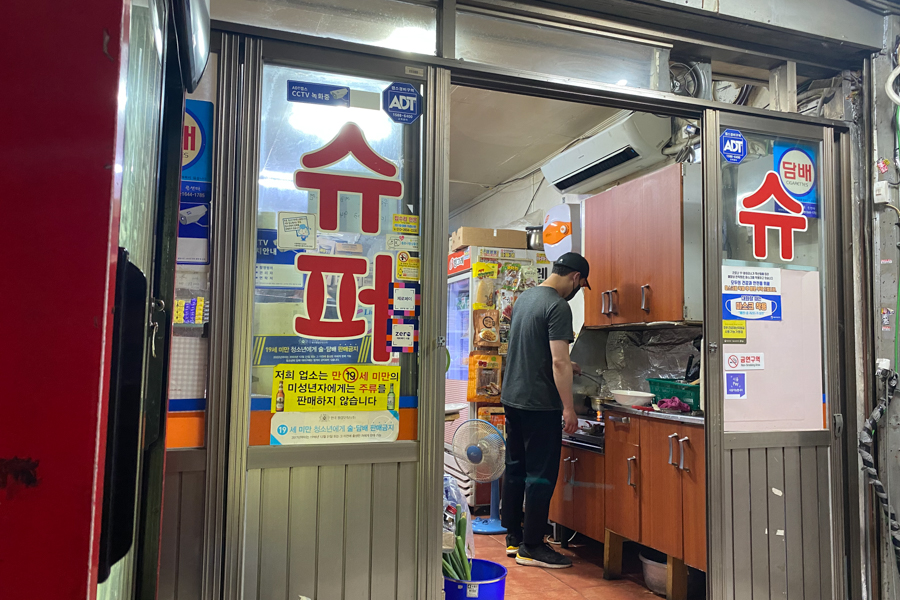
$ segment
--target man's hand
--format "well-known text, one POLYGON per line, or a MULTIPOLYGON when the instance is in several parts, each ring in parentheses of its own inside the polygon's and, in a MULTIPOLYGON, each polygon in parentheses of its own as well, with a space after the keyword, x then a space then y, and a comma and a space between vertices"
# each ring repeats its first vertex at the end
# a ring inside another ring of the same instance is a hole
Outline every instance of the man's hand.
POLYGON ((576 375, 580 375, 582 374, 582 370, 581 368, 576 362, 572 361, 572 365, 573 373, 576 375))
POLYGON ((571 434, 575 432, 578 427, 578 423, 577 416, 574 409, 569 408, 565 408, 563 412, 564 424, 565 422, 563 430, 567 434, 571 434))

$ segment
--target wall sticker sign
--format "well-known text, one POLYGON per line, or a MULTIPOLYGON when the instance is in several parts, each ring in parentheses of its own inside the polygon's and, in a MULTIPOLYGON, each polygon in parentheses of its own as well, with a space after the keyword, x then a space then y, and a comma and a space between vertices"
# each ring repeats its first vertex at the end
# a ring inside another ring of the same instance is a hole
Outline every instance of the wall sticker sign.
POLYGON ((388 250, 395 251, 405 250, 411 252, 419 252, 419 236, 415 235, 391 234, 387 234, 386 239, 386 246, 388 250))
POLYGON ((768 230, 772 229, 778 232, 780 260, 791 262, 794 258, 794 232, 807 232, 808 218, 803 214, 804 206, 789 194, 785 189, 778 174, 770 170, 758 189, 741 200, 738 207, 738 223, 752 229, 753 249, 754 257, 758 260, 765 260, 768 256, 768 230), (776 208, 781 206, 782 212, 761 210, 761 207, 774 198, 776 208))
POLYGON ((344 365, 283 364, 275 366, 274 371, 271 412, 372 411, 396 409, 396 399, 399 395, 400 366, 383 366, 366 364, 344 365))
POLYGON ((420 314, 421 300, 420 284, 409 282, 394 282, 391 288, 389 303, 389 314, 393 317, 405 317, 418 318, 420 314))
POLYGON ((416 121, 421 114, 422 98, 417 89, 413 85, 406 83, 392 83, 382 92, 382 108, 394 122, 402 124, 410 124, 416 121))
POLYGON ((178 264, 209 264, 209 217, 211 193, 214 105, 210 102, 188 99, 185 103, 185 109, 182 142, 182 173, 176 255, 178 264))
POLYGON ((723 343, 728 344, 747 344, 746 321, 742 320, 723 320, 723 343))
POLYGON ((727 162, 736 164, 743 161, 747 154, 747 141, 739 130, 727 129, 720 134, 720 152, 727 162))
POLYGON ((311 214, 288 212, 277 212, 277 232, 276 247, 281 250, 313 250, 317 249, 316 240, 316 214, 311 214))
POLYGON ((399 432, 399 420, 396 412, 383 410, 360 412, 323 412, 319 413, 299 412, 281 412, 272 416, 270 434, 270 445, 335 444, 385 442, 397 441, 399 432))
POLYGON ((350 89, 345 86, 338 86, 290 80, 287 83, 287 101, 294 102, 332 106, 350 107, 350 89))
POLYGON ((764 353, 726 353, 725 357, 725 371, 732 371, 763 370, 765 369, 764 353))
POLYGON ((731 399, 742 400, 747 399, 746 373, 741 372, 725 373, 725 399, 731 399))
POLYGON ((397 253, 396 274, 396 278, 400 280, 415 282, 419 281, 420 275, 420 259, 416 257, 412 257, 409 252, 402 251, 397 253))
POLYGON ((419 338, 418 321, 414 319, 407 319, 395 318, 390 320, 388 327, 387 347, 390 352, 412 353, 417 351, 419 338))
MULTIPOLYGON (((802 205, 802 214, 808 218, 818 218, 818 200, 816 159, 817 149, 810 145, 788 144, 776 142, 773 150, 774 168, 778 175, 785 190, 802 205)), ((788 212, 776 202, 775 211, 781 213, 788 212)))
POLYGON ((401 214, 393 214, 392 226, 393 232, 397 233, 413 235, 418 235, 419 229, 419 219, 417 215, 401 214))
MULTIPOLYGON (((723 318, 725 322, 732 321, 761 320, 778 321, 782 320, 781 279, 781 270, 776 268, 763 268, 722 266, 722 277, 723 318)), ((744 344, 746 340, 746 330, 743 331, 744 344)))

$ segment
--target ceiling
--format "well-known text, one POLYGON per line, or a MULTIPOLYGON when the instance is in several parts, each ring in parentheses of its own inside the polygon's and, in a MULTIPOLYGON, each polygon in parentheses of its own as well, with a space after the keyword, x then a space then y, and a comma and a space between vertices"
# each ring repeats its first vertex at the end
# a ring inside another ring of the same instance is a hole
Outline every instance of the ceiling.
POLYGON ((509 180, 534 167, 616 113, 616 109, 458 86, 453 86, 451 94, 450 143, 450 213, 454 213, 498 184, 509 180))

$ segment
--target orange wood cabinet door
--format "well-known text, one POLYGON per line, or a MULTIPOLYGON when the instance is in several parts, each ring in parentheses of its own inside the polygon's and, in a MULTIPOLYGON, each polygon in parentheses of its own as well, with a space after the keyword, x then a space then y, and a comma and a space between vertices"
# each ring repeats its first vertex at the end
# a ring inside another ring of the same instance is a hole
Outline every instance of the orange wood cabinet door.
POLYGON ((686 564, 705 572, 707 568, 706 500, 705 439, 705 429, 701 426, 687 426, 681 425, 681 439, 688 438, 681 443, 684 454, 684 470, 680 472, 682 476, 683 518, 684 528, 683 559, 686 564))
POLYGON ((605 533, 605 460, 603 455, 587 450, 577 448, 573 450, 572 481, 574 496, 574 505, 573 509, 574 525, 573 529, 596 541, 603 542, 605 533))
POLYGON ((574 499, 573 488, 569 480, 572 456, 572 449, 567 447, 563 447, 560 460, 560 469, 550 506, 549 519, 554 522, 574 530, 574 524, 573 515, 574 511, 573 504, 574 499))
POLYGON ((678 440, 682 437, 683 424, 657 419, 645 419, 641 426, 640 436, 641 460, 641 543, 666 554, 681 559, 683 555, 682 494, 682 480, 679 464, 678 440))
POLYGON ((612 232, 614 195, 609 192, 604 192, 584 201, 584 256, 589 261, 591 290, 584 289, 584 325, 590 327, 609 326, 612 322, 605 306, 604 292, 612 288, 610 230, 612 232))
POLYGON ((605 514, 606 528, 626 538, 636 542, 641 542, 640 519, 641 506, 640 499, 640 472, 641 450, 639 443, 641 420, 636 417, 626 417, 605 411, 604 418, 606 422, 605 435, 605 514), (626 424, 613 419, 627 419, 626 424))
MULTIPOLYGON (((683 199, 682 168, 680 164, 675 164, 638 179, 642 186, 641 218, 642 228, 635 231, 632 243, 642 249, 637 253, 639 264, 635 266, 634 275, 638 296, 635 301, 640 311, 641 319, 626 322, 637 322, 680 321, 684 319, 683 239, 683 199)), ((700 268, 699 264, 692 268, 700 268)))
POLYGON ((643 264, 647 248, 641 241, 647 226, 642 196, 643 180, 637 179, 620 185, 610 191, 614 196, 612 213, 614 222, 610 236, 611 251, 612 291, 608 296, 611 300, 611 317, 613 324, 640 323, 645 318, 640 308, 639 265, 643 264))

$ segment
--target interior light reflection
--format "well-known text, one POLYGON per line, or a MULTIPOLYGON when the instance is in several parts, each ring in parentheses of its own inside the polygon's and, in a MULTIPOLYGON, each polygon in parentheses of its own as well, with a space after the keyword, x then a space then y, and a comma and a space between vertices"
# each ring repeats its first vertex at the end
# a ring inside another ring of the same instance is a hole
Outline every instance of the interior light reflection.
POLYGON ((384 112, 354 107, 342 107, 328 106, 300 103, 293 103, 292 112, 288 122, 297 130, 315 136, 324 141, 329 141, 336 136, 343 125, 351 121, 356 123, 363 131, 368 141, 372 142, 384 139, 390 136, 392 130, 390 118, 384 112))
POLYGON ((420 27, 408 26, 395 28, 391 34, 386 38, 378 43, 379 46, 404 51, 425 54, 435 54, 435 34, 434 30, 428 30, 420 27))

